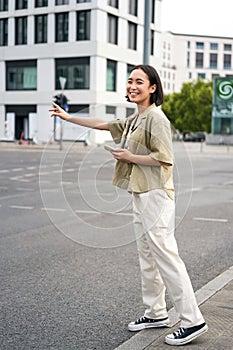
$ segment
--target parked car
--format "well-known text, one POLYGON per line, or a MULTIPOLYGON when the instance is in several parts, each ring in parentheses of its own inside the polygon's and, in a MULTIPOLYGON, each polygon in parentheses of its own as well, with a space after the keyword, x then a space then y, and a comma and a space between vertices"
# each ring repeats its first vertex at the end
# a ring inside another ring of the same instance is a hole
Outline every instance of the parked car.
POLYGON ((193 132, 189 133, 183 133, 183 141, 188 142, 204 142, 206 137, 205 133, 203 132, 193 132))

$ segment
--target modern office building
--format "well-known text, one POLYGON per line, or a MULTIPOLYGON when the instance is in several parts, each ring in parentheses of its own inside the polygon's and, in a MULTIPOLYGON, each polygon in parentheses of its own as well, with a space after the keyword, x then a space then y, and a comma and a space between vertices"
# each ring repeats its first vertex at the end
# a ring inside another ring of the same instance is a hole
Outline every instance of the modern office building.
MULTIPOLYGON (((53 119, 49 118, 48 110, 51 105, 52 98, 61 92, 59 77, 65 77, 66 81, 64 93, 69 98, 69 111, 73 113, 80 112, 86 115, 103 117, 124 116, 132 112, 133 106, 125 100, 125 87, 128 73, 131 67, 142 62, 143 52, 144 18, 144 0, 32 0, 0 0, 0 72, 1 76, 0 85, 1 98, 0 103, 0 139, 19 139, 23 130, 25 138, 32 138, 36 132, 39 141, 48 141, 51 137, 54 130, 53 119)), ((160 1, 152 0, 151 31, 152 42, 151 49, 151 60, 155 61, 160 57, 158 48, 159 38, 160 1)), ((64 131, 64 138, 75 138, 71 128, 64 131)))
MULTIPOLYGON (((53 96, 61 93, 60 77, 65 78, 64 94, 69 98, 69 112, 106 118, 121 117, 127 116, 134 110, 134 106, 125 100, 125 87, 130 67, 143 62, 144 38, 144 20, 145 0, 0 0, 0 140, 18 140, 23 133, 26 139, 36 137, 39 142, 47 142, 53 137, 56 126, 53 118, 49 118, 49 110, 53 96)), ((194 81, 198 76, 210 81, 215 76, 227 76, 231 75, 233 38, 210 37, 160 32, 161 0, 151 0, 150 31, 151 39, 149 63, 155 66, 159 72, 163 83, 165 93, 179 91, 183 82, 194 81)), ((64 139, 76 140, 84 131, 71 124, 64 129, 64 139)))

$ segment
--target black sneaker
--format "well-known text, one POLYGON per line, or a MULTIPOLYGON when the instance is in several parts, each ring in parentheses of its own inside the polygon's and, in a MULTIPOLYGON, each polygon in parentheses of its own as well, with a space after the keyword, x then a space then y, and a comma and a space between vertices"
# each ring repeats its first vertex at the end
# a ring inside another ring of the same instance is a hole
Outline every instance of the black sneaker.
POLYGON ((136 322, 130 322, 128 325, 128 329, 131 331, 139 331, 146 328, 154 328, 167 327, 170 325, 170 321, 168 317, 159 319, 151 319, 144 316, 134 321, 136 322))
POLYGON ((165 343, 169 344, 170 345, 183 345, 188 343, 195 339, 204 333, 207 332, 208 328, 208 326, 204 323, 200 324, 200 325, 188 328, 183 328, 181 327, 176 331, 172 334, 167 335, 165 338, 165 343))

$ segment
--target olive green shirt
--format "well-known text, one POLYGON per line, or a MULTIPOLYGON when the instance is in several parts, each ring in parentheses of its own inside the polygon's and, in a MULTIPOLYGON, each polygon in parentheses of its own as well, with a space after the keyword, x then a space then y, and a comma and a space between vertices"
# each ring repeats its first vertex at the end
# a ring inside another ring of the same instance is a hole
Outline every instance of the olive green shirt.
POLYGON ((113 184, 130 192, 140 193, 149 191, 155 189, 164 189, 170 198, 174 200, 173 167, 173 152, 171 130, 170 122, 160 108, 153 104, 144 111, 139 117, 139 121, 128 136, 127 135, 135 120, 137 113, 133 114, 125 120, 116 119, 108 123, 109 130, 115 143, 119 143, 121 148, 125 148, 127 138, 127 147, 133 154, 144 155, 149 155, 156 160, 170 165, 150 166, 142 165, 131 163, 126 163, 119 161, 116 162, 113 179, 113 184))

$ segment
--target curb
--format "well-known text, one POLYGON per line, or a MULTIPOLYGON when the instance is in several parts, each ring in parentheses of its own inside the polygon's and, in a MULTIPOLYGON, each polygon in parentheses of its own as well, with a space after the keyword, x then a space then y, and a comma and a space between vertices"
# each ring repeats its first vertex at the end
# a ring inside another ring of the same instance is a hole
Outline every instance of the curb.
MULTIPOLYGON (((195 293, 197 299, 198 305, 202 304, 212 297, 215 294, 226 286, 230 282, 233 280, 233 266, 228 269, 209 282, 201 288, 195 292, 195 293)), ((143 330, 138 333, 122 344, 118 347, 113 350, 142 350, 152 344, 155 340, 161 336, 161 332, 156 332, 156 334, 147 330, 143 330)), ((178 318, 174 308, 173 308, 168 311, 168 313, 171 323, 171 327, 172 327, 179 322, 179 318, 178 318)), ((163 333, 167 332, 167 327, 166 330, 163 329, 163 333)))

